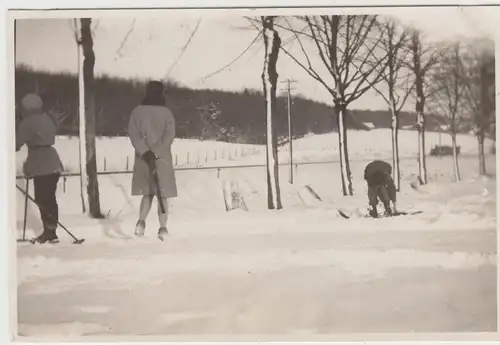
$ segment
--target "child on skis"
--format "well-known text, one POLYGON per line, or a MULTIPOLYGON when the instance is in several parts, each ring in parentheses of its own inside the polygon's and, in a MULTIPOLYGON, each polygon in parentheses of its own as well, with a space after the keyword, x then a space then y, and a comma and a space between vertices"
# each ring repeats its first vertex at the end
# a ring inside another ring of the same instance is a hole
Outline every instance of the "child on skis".
POLYGON ((28 154, 23 168, 25 176, 34 180, 34 188, 35 200, 39 208, 43 225, 43 233, 32 241, 40 243, 51 242, 57 242, 58 238, 56 232, 58 225, 58 217, 59 211, 56 196, 57 185, 61 174, 64 170, 63 165, 57 152, 54 146, 56 133, 59 126, 59 119, 53 114, 43 112, 43 101, 37 94, 28 94, 21 100, 21 120, 16 131, 16 152, 20 150, 23 145, 28 146, 28 154))

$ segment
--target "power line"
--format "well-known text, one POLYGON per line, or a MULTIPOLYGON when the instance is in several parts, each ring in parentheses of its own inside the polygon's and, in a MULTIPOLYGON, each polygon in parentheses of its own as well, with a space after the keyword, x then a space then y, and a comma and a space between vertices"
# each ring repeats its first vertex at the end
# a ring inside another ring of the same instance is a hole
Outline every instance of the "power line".
POLYGON ((247 48, 238 56, 232 61, 223 67, 216 71, 200 79, 200 82, 204 82, 207 79, 221 72, 232 65, 238 60, 250 49, 260 36, 262 33, 262 31, 259 31, 259 32, 256 36, 251 42, 247 48))

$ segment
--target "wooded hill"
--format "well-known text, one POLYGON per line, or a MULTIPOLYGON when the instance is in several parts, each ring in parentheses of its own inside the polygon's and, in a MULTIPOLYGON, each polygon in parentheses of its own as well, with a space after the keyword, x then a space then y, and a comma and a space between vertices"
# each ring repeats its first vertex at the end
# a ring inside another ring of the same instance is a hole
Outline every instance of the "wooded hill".
MULTIPOLYGON (((176 119, 176 130, 178 138, 193 138, 205 140, 216 140, 252 144, 265 144, 265 104, 262 92, 251 90, 236 92, 202 89, 191 89, 168 81, 166 85, 166 100, 176 119)), ((15 96, 17 105, 26 93, 37 92, 41 95, 46 105, 67 115, 61 126, 60 135, 78 135, 78 76, 64 73, 53 73, 33 70, 25 66, 17 66, 15 74, 15 96)), ((100 76, 95 80, 96 112, 96 136, 123 136, 127 134, 127 127, 130 113, 142 100, 146 81, 100 76)), ((319 134, 336 131, 337 125, 330 105, 293 95, 292 111, 293 137, 298 138, 310 133, 319 134)), ((391 120, 389 112, 385 110, 357 110, 353 109, 348 112, 347 127, 351 129, 366 130, 373 128, 390 128, 391 120)), ((278 97, 278 115, 275 123, 280 143, 286 142, 288 133, 287 106, 287 97, 278 97)), ((406 128, 414 126, 416 118, 414 113, 402 112, 400 121, 401 127, 406 128)), ((437 122, 433 116, 427 116, 427 131, 437 130, 437 122)))

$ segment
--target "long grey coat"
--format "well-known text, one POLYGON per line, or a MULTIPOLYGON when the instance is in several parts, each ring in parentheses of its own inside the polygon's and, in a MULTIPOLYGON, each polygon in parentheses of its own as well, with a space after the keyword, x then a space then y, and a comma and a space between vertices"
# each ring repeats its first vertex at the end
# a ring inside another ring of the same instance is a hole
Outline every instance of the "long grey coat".
POLYGON ((175 137, 175 120, 171 111, 166 106, 148 105, 140 105, 132 111, 129 122, 128 131, 129 137, 136 152, 134 163, 132 183, 132 195, 148 195, 157 194, 155 183, 149 167, 142 156, 146 151, 151 150, 159 157, 156 163, 161 193, 162 197, 169 198, 177 197, 177 189, 174 169, 172 159, 171 146, 175 137))

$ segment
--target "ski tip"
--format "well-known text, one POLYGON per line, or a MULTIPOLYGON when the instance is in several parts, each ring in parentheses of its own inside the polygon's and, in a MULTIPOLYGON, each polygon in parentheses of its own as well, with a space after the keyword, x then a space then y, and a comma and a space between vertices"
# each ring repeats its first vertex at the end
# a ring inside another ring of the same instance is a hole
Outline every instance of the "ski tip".
POLYGON ((350 217, 340 210, 337 210, 340 215, 345 219, 349 219, 350 217))

